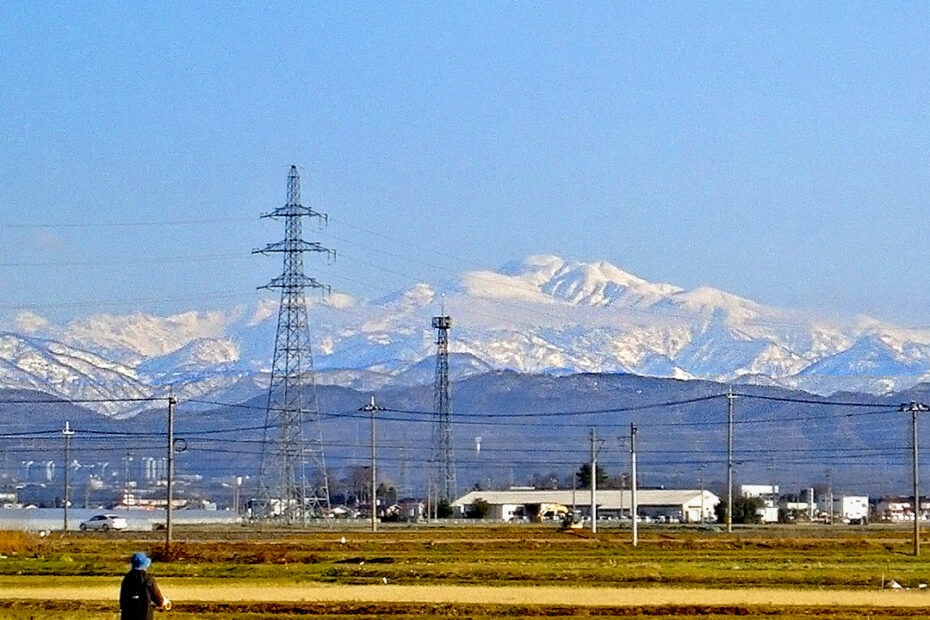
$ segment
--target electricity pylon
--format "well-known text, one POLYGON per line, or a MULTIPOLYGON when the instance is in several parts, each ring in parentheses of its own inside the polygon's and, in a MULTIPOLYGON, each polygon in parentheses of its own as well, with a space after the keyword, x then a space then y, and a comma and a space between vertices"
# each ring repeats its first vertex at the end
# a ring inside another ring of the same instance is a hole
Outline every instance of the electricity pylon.
POLYGON ((327 222, 327 216, 301 204, 299 175, 296 166, 291 166, 288 176, 286 204, 260 217, 284 220, 285 226, 285 239, 252 252, 259 254, 283 254, 283 273, 261 289, 279 289, 281 293, 270 383, 268 395, 260 471, 259 517, 281 520, 290 523, 305 522, 307 518, 321 516, 330 504, 309 333, 305 290, 309 288, 329 292, 330 287, 303 273, 303 255, 307 252, 321 253, 334 258, 336 253, 317 242, 306 242, 302 237, 302 218, 316 218, 322 223, 327 222), (308 466, 313 468, 315 479, 308 482, 308 466))
POLYGON ((431 326, 437 330, 437 352, 434 385, 434 465, 436 469, 437 499, 452 501, 456 499, 457 488, 452 435, 452 415, 451 388, 449 374, 449 331, 452 326, 452 318, 444 313, 442 316, 433 317, 431 326))

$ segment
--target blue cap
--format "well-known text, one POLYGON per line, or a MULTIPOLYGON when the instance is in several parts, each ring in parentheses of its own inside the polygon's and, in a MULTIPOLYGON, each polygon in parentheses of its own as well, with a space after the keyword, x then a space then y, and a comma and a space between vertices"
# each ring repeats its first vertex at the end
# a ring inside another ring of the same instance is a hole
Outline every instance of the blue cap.
POLYGON ((137 552, 132 556, 130 561, 133 569, 140 570, 146 570, 151 564, 151 559, 145 554, 141 552, 137 552))

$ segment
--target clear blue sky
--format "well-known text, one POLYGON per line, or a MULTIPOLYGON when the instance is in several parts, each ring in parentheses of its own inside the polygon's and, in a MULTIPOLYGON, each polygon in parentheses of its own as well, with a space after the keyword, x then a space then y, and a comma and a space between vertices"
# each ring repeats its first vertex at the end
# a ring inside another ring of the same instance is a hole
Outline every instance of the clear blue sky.
POLYGON ((930 325, 930 161, 928 4, 867 3, 510 3, 488 2, 316 3, 22 2, 0 3, 0 315, 23 305, 57 319, 99 311, 208 309, 256 298, 254 289, 281 270, 276 258, 249 257, 248 251, 282 236, 281 227, 256 217, 283 202, 288 165, 302 167, 305 203, 331 214, 329 230, 307 235, 339 250, 336 266, 308 260, 309 271, 336 289, 371 298, 422 280, 440 281, 466 269, 491 268, 531 253, 557 253, 578 260, 606 259, 644 278, 690 287, 707 284, 774 305, 852 315, 858 312, 913 325, 930 325))

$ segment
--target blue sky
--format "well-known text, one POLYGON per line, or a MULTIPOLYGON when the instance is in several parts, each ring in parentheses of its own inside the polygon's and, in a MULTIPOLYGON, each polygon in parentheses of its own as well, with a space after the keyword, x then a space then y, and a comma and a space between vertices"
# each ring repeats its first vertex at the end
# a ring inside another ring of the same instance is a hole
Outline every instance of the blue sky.
POLYGON ((210 309, 257 298, 255 289, 280 271, 277 259, 249 256, 250 250, 282 237, 281 227, 257 216, 283 202, 288 165, 295 162, 303 172, 304 202, 330 214, 330 228, 306 235, 338 250, 336 265, 307 261, 309 272, 343 292, 373 298, 422 280, 439 282, 467 269, 493 268, 531 253, 555 253, 577 260, 606 260, 647 279, 686 286, 711 285, 767 304, 847 315, 862 313, 912 325, 930 325, 930 238, 926 204, 930 191, 927 4, 841 3, 340 3, 6 3, 0 4, 0 316, 25 307, 58 320, 99 311, 210 309))

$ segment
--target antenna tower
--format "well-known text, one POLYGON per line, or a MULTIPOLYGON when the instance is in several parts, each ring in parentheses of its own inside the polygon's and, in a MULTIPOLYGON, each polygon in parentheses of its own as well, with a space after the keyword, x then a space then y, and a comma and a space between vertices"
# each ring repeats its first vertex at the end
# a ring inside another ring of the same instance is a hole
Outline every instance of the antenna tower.
POLYGON ((291 523, 304 522, 310 517, 319 517, 330 506, 328 480, 325 464, 309 334, 305 290, 309 288, 329 292, 331 288, 304 274, 302 257, 305 252, 323 253, 329 258, 335 258, 335 251, 324 247, 320 243, 305 241, 302 237, 302 218, 317 218, 321 225, 327 223, 327 216, 301 204, 299 175, 296 166, 291 166, 288 176, 286 204, 260 217, 284 220, 286 239, 252 251, 256 254, 283 254, 283 272, 260 289, 280 289, 281 293, 259 473, 261 494, 258 513, 264 518, 276 519, 291 523), (317 478, 308 482, 308 465, 317 478))
POLYGON ((434 446, 435 452, 433 460, 436 471, 437 499, 445 499, 451 501, 455 499, 457 486, 452 437, 451 417, 452 409, 449 374, 448 347, 449 342, 448 335, 452 325, 451 317, 445 314, 444 307, 441 316, 432 317, 432 327, 437 330, 437 353, 434 386, 434 446))

